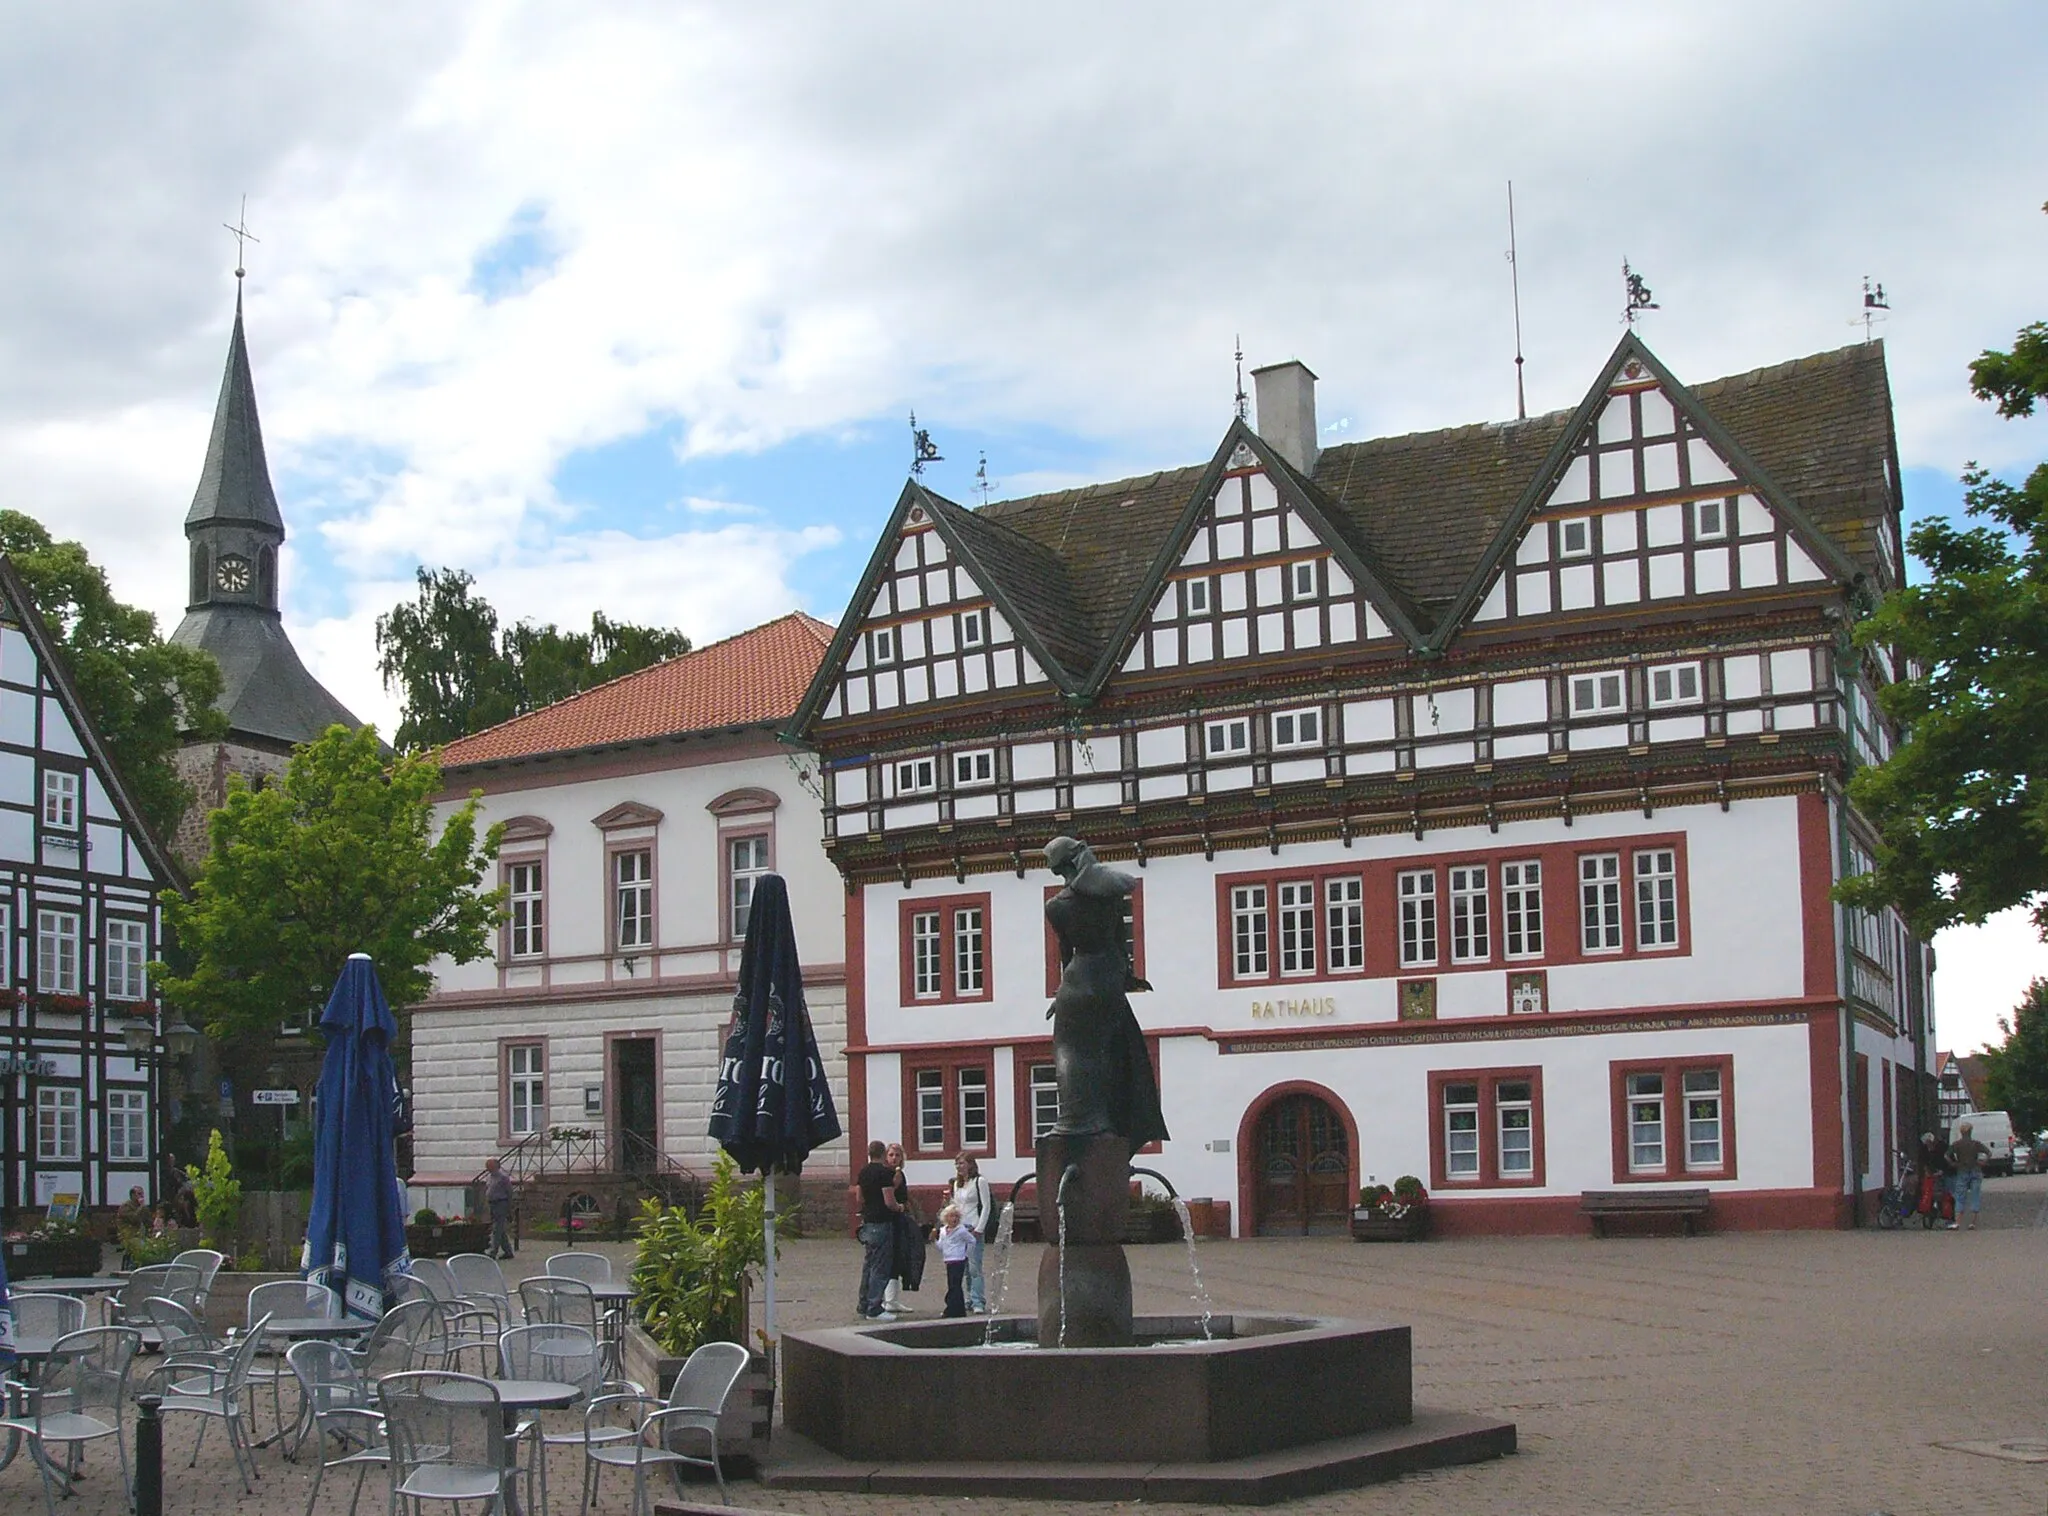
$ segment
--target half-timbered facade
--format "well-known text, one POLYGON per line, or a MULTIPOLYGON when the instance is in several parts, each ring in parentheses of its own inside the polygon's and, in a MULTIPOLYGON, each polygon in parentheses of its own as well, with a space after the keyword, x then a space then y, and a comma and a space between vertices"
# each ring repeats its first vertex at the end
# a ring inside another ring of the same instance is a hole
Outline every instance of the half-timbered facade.
POLYGON ((1871 344, 1689 387, 1628 336, 1572 413, 1318 449, 1312 373, 1292 363, 1258 373, 1259 429, 1235 421, 1206 465, 969 510, 908 485, 791 733, 825 758, 827 848, 847 879, 852 1144, 901 1136, 921 1180, 961 1149, 1021 1174, 1055 1109, 1044 1010, 1057 973, 1042 923, 1044 842, 1070 832, 1138 872, 1133 939, 1155 991, 1132 1002, 1153 1046, 1171 1138, 1154 1160, 1183 1193, 1230 1203, 1239 1233, 1337 1229, 1362 1183, 1422 1176, 1449 1230, 1567 1230, 1585 1190, 1704 1184, 1724 1225, 1834 1224, 1873 1186, 1926 1098, 1929 959, 1897 918, 1835 907, 1831 885, 1866 866, 1871 838, 1844 798, 1843 778, 1894 741, 1872 696, 1891 674, 1882 655, 1854 650, 1847 627, 1899 575, 1899 485, 1881 346, 1871 344))
POLYGON ((176 880, 169 857, 143 821, 84 711, 61 656, 12 566, 0 558, 0 948, 0 1000, 6 1007, 6 1040, 0 1047, 0 1210, 47 1205, 54 1194, 77 1194, 87 1206, 117 1203, 137 1184, 154 1198, 157 1170, 159 1066, 149 1054, 160 1016, 147 965, 161 957, 161 890, 176 880))

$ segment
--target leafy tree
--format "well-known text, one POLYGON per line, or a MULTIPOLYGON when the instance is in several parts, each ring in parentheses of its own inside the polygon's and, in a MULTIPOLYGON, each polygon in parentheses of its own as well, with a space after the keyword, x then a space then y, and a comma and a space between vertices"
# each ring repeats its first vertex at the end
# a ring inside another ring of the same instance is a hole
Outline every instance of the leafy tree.
POLYGON ((503 890, 480 891, 485 871, 498 850, 498 829, 477 837, 475 795, 457 809, 434 836, 433 798, 440 789, 440 767, 427 755, 402 756, 389 766, 372 727, 352 731, 338 725, 297 751, 281 779, 257 790, 232 777, 226 804, 210 817, 210 848, 188 896, 165 893, 166 916, 191 964, 189 972, 158 968, 166 998, 201 1021, 216 1040, 267 1045, 279 1023, 320 1011, 350 952, 368 952, 405 1033, 408 1007, 423 999, 432 985, 426 965, 438 955, 467 963, 486 955, 502 912, 503 890))
POLYGON ((401 692, 404 704, 396 741, 405 750, 434 747, 690 650, 690 640, 680 632, 613 621, 598 611, 587 634, 524 621, 501 629, 496 611, 473 591, 474 578, 465 571, 416 569, 417 596, 378 619, 375 634, 384 685, 401 692))
POLYGON ((8 556, 60 646, 89 717, 148 822, 162 835, 171 833, 195 797, 177 773, 174 758, 187 732, 211 739, 225 733, 225 718, 212 707, 223 688, 219 668, 210 654, 173 645, 159 637, 154 615, 116 600, 105 576, 77 541, 56 541, 42 523, 18 511, 0 510, 0 552, 8 556))
MULTIPOLYGON (((2038 466, 2016 487, 1971 464, 1964 476, 1968 514, 1986 524, 1960 528, 1945 519, 1927 520, 1914 529, 1908 544, 1928 570, 1927 582, 1893 591, 1855 631, 1858 643, 1891 648, 1908 674, 1878 696, 1885 711, 1906 728, 1906 738, 1888 760, 1854 774, 1849 795, 1881 833, 1874 871, 1843 882, 1840 898, 1871 908, 1895 903, 1923 935, 1957 921, 1977 922, 2015 904, 2033 904, 2035 926, 2048 937, 2048 673, 2048 463, 2038 466)), ((1987 351, 1972 366, 1972 390, 2009 417, 2026 417, 2048 393, 2048 324, 2022 329, 2011 353, 1987 351)))
POLYGON ((2000 1027, 2007 1033, 2003 1047, 1986 1050, 1988 1108, 2008 1110, 2020 1134, 2031 1134, 2048 1126, 2048 978, 2036 978, 2010 1019, 2000 1017, 2000 1027))

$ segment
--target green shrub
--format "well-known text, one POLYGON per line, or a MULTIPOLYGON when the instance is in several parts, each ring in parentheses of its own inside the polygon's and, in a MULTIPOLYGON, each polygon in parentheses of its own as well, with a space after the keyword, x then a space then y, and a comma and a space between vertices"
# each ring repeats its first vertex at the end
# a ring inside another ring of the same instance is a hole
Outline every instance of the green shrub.
POLYGON ((180 1250, 175 1236, 154 1236, 138 1229, 125 1229, 120 1233, 119 1246, 131 1267, 141 1267, 168 1262, 180 1250))
POLYGON ((232 1251, 231 1245, 240 1217, 242 1186, 235 1177, 219 1129, 214 1129, 210 1135, 206 1160, 203 1166, 189 1166, 187 1171, 192 1181, 198 1221, 206 1246, 226 1253, 232 1251))
POLYGON ((631 1279, 634 1315, 665 1353, 684 1357, 707 1341, 746 1341, 746 1290, 749 1270, 766 1262, 761 1188, 742 1186, 733 1159, 721 1152, 697 1218, 652 1198, 641 1203, 639 1248, 631 1279))

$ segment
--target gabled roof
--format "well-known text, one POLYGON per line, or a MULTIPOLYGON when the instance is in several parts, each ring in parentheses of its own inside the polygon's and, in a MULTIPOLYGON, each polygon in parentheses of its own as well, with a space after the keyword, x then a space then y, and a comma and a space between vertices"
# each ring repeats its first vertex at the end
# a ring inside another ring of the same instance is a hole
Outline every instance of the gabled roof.
POLYGON ((833 627, 799 611, 619 678, 448 744, 440 753, 443 770, 734 728, 782 724, 797 708, 832 640, 833 627))
POLYGON ((64 654, 10 560, 0 554, 0 617, 16 623, 34 650, 41 673, 49 681, 126 827, 134 834, 159 881, 183 890, 187 884, 182 870, 159 839, 129 792, 124 775, 114 762, 81 699, 64 654))
POLYGON ((353 729, 364 725, 305 668, 287 634, 278 613, 256 605, 231 603, 200 606, 188 612, 169 639, 178 645, 210 653, 220 666, 223 682, 216 708, 227 718, 230 736, 250 737, 292 746, 314 740, 336 723, 353 729))
POLYGON ((238 288, 230 348, 199 484, 186 519, 187 528, 206 523, 234 523, 268 528, 282 538, 285 530, 267 466, 244 331, 241 296, 238 288))

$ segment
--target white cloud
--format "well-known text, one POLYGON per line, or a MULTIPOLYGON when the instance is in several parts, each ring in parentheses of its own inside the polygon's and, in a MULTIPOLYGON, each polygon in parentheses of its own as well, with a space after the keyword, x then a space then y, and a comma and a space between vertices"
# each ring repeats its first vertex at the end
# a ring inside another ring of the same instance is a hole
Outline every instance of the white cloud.
POLYGON ((1997 1022, 2001 1016, 2009 1018, 2035 978, 2048 977, 2048 945, 2041 941, 2024 909, 2015 908, 1993 916, 1981 926, 1951 928, 1935 935, 1936 969, 1934 991, 1937 1040, 1942 1047, 1963 1054, 2005 1041, 1997 1022))

